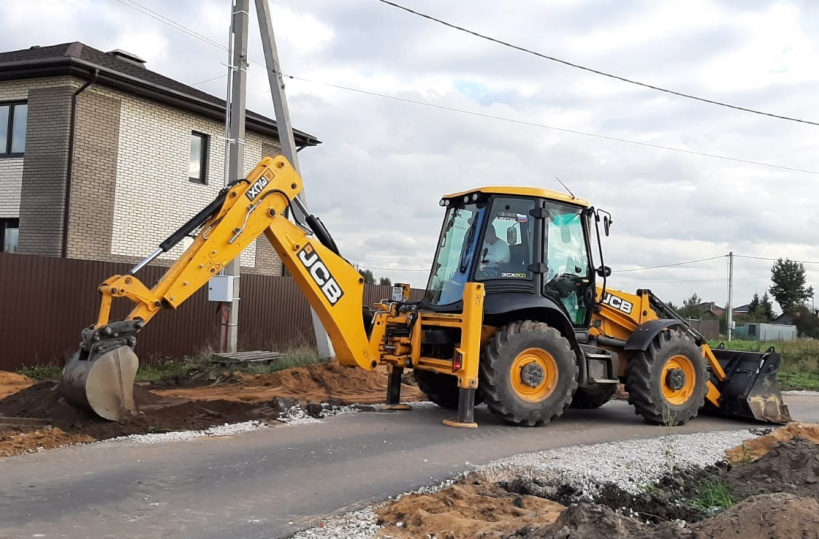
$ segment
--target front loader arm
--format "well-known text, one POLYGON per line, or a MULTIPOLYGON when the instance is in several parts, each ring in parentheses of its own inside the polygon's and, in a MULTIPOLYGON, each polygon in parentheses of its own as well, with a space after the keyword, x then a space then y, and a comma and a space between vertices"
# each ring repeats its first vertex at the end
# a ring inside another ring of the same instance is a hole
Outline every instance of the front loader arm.
POLYGON ((137 304, 125 320, 139 322, 139 330, 164 307, 176 308, 242 253, 244 249, 263 234, 271 243, 326 329, 341 363, 371 369, 375 366, 377 350, 371 347, 365 331, 362 317, 363 297, 363 280, 355 268, 287 218, 285 211, 303 189, 302 179, 284 157, 264 158, 243 181, 238 182, 227 190, 222 205, 200 228, 193 242, 151 290, 133 275, 115 276, 105 281, 99 288, 102 295, 100 314, 94 330, 107 326, 112 300, 117 297, 126 297, 137 304))

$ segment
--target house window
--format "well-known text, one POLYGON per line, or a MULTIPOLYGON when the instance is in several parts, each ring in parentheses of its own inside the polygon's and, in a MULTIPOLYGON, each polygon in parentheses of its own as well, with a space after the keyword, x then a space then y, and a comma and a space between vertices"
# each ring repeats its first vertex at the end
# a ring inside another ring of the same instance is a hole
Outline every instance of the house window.
POLYGON ((19 219, 4 219, 0 218, 0 252, 13 253, 17 251, 19 239, 19 219))
POLYGON ((19 157, 23 155, 25 150, 26 129, 27 123, 27 103, 23 102, 15 103, 0 103, 0 157, 19 157))
POLYGON ((191 132, 191 139, 190 157, 189 168, 189 177, 190 181, 203 184, 207 183, 207 167, 209 143, 209 136, 198 132, 191 132))

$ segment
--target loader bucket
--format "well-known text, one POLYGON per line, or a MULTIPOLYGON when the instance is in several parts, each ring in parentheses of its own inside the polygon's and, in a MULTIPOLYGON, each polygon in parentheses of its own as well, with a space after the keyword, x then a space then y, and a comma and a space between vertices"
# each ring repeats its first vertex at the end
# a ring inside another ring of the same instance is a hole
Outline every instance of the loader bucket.
POLYGON ((121 421, 136 412, 133 393, 135 378, 139 363, 137 356, 129 346, 119 346, 101 353, 91 354, 81 351, 72 356, 64 368, 60 390, 65 399, 72 405, 90 410, 105 419, 112 421, 121 421))
POLYGON ((765 353, 728 350, 720 348, 711 349, 725 372, 727 378, 722 382, 718 382, 712 374, 712 381, 720 391, 719 408, 711 410, 721 415, 745 418, 774 423, 786 423, 792 421, 787 406, 784 404, 776 375, 781 362, 781 355, 771 347, 765 353))

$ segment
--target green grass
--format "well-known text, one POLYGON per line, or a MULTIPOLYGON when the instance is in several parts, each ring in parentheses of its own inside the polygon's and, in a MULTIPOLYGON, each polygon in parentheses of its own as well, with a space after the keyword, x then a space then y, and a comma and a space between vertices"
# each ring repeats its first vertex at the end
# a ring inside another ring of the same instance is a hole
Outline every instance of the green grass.
POLYGON ((712 512, 716 509, 718 512, 731 507, 734 503, 730 492, 726 484, 718 480, 711 480, 703 483, 700 488, 697 496, 690 501, 692 505, 704 512, 712 512))
POLYGON ((62 374, 62 366, 53 364, 43 365, 28 366, 20 368, 16 372, 36 380, 47 380, 60 378, 62 374))
MULTIPOLYGON (((321 360, 315 350, 305 346, 291 348, 278 360, 268 365, 230 366, 220 365, 212 361, 210 351, 205 351, 195 356, 183 359, 160 359, 141 364, 136 377, 137 382, 172 383, 181 383, 193 381, 215 381, 227 379, 235 373, 256 374, 265 374, 296 367, 319 363, 321 360)), ((52 364, 23 367, 16 372, 37 380, 58 380, 62 374, 62 366, 52 364)))
POLYGON ((798 339, 794 341, 770 342, 747 341, 737 340, 729 342, 721 341, 710 341, 709 345, 714 348, 721 342, 725 343, 725 348, 729 349, 756 352, 763 352, 772 346, 783 357, 777 377, 782 389, 801 390, 819 390, 819 341, 810 339, 798 339))

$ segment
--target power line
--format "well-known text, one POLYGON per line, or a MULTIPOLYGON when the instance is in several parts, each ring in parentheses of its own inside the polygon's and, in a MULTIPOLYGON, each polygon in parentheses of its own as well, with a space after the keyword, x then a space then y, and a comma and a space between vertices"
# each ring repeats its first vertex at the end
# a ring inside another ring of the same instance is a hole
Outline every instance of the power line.
POLYGON ((672 267, 691 264, 713 260, 727 257, 727 255, 720 255, 712 257, 701 259, 680 262, 649 267, 634 268, 616 271, 612 271, 612 274, 648 270, 672 267))
POLYGON ((227 77, 227 74, 223 74, 218 76, 201 81, 192 84, 189 86, 197 86, 209 82, 223 78, 227 77))
POLYGON ((377 0, 382 3, 415 15, 443 25, 501 45, 510 48, 544 59, 627 83, 689 99, 737 110, 789 121, 818 126, 819 123, 742 107, 673 90, 668 89, 616 75, 580 65, 500 40, 411 9, 388 0, 377 0))
MULTIPOLYGON (((735 257, 750 259, 762 260, 767 261, 773 261, 775 262, 783 258, 782 257, 778 258, 772 258, 744 255, 734 254, 735 257)), ((819 264, 819 261, 792 260, 790 261, 805 264, 819 264)))
POLYGON ((222 45, 216 41, 185 26, 176 22, 169 18, 162 15, 139 3, 132 0, 113 0, 119 3, 142 13, 152 18, 190 35, 198 39, 227 52, 228 48, 222 45))
POLYGON ((353 92, 427 107, 452 112, 528 126, 623 143, 665 150, 741 163, 815 175, 819 175, 816 171, 750 160, 662 145, 587 132, 559 127, 527 121, 498 116, 441 105, 369 91, 333 83, 312 80, 294 75, 286 74, 289 79, 330 87, 353 92))
MULTIPOLYGON (((312 80, 294 75, 285 75, 290 79, 391 100, 484 118, 556 131, 656 149, 665 150, 758 166, 814 175, 819 175, 819 171, 810 170, 738 158, 633 140, 586 132, 487 114, 384 94, 332 83, 312 80)), ((133 0, 113 0, 125 6, 129 7, 223 51, 229 50, 211 39, 144 6, 133 0)), ((267 65, 248 58, 249 62, 259 65, 266 69, 267 65)), ((201 84, 217 79, 210 79, 195 84, 201 84)))
POLYGON ((362 268, 371 270, 390 271, 399 271, 420 272, 429 272, 429 269, 424 269, 392 268, 377 267, 361 264, 357 265, 362 268))

